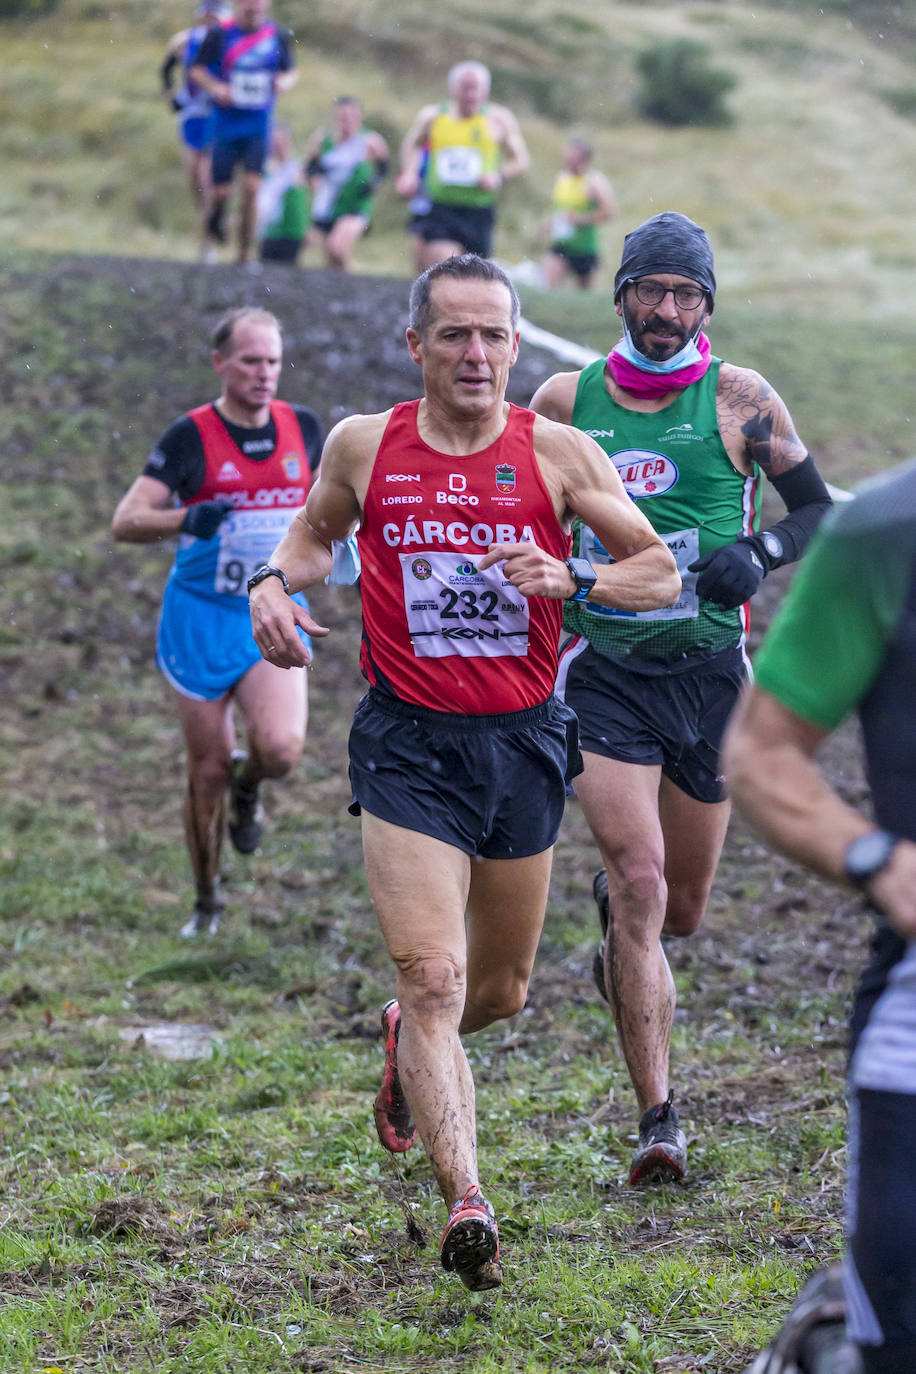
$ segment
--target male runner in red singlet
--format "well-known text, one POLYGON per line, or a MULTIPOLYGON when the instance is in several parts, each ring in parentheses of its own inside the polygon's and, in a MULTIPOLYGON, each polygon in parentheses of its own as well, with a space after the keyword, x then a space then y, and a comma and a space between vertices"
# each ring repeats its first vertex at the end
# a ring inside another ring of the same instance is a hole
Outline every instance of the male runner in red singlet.
POLYGON ((318 416, 308 408, 275 400, 283 354, 279 320, 269 312, 245 306, 223 314, 211 334, 212 362, 220 381, 220 396, 173 422, 150 453, 143 471, 120 501, 112 521, 114 538, 133 543, 153 543, 178 535, 178 547, 163 599, 156 637, 157 663, 172 689, 187 751, 187 787, 183 808, 185 832, 196 888, 195 907, 180 931, 184 938, 216 933, 224 907, 220 884, 220 861, 225 811, 232 845, 245 855, 259 847, 263 827, 260 785, 264 779, 284 777, 300 760, 306 732, 307 696, 304 674, 297 681, 270 668, 252 639, 246 597, 248 579, 289 525, 292 513, 302 505, 321 455, 323 432, 318 416), (234 750, 236 706, 246 722, 247 750, 234 750))
POLYGON ((411 356, 423 369, 424 397, 379 415, 350 416, 335 427, 325 447, 319 480, 271 560, 251 581, 254 638, 272 663, 293 669, 310 661, 296 630, 324 633, 283 592, 303 589, 328 571, 328 545, 359 521, 364 629, 361 666, 371 688, 357 710, 349 745, 355 812, 361 810, 365 861, 372 899, 398 975, 397 998, 383 1012, 387 1065, 375 1112, 380 1139, 393 1152, 408 1149, 419 1132, 450 1214, 440 1248, 441 1263, 475 1291, 503 1282, 494 1212, 478 1183, 474 1085, 460 1037, 523 1008, 545 910, 552 852, 564 805, 566 780, 580 767, 574 716, 552 693, 563 600, 577 595, 635 611, 672 602, 680 589, 673 558, 625 492, 618 476, 592 438, 505 402, 508 373, 518 354, 518 299, 505 273, 490 261, 465 254, 433 266, 413 284, 407 340, 411 356), (572 514, 598 525, 617 561, 594 569, 584 560, 569 560, 572 514))

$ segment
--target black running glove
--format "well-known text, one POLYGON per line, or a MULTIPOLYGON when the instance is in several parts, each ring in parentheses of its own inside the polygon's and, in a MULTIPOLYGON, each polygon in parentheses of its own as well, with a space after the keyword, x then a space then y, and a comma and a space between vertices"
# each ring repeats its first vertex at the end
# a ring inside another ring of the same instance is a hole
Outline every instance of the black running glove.
POLYGON ((736 542, 719 547, 689 565, 689 571, 700 573, 696 586, 698 597, 710 601, 725 609, 733 609, 743 604, 755 593, 766 573, 763 562, 750 540, 740 537, 736 542))
POLYGON ((212 538, 221 524, 234 509, 233 503, 222 500, 202 501, 189 507, 186 511, 180 527, 181 531, 201 539, 208 540, 212 538))

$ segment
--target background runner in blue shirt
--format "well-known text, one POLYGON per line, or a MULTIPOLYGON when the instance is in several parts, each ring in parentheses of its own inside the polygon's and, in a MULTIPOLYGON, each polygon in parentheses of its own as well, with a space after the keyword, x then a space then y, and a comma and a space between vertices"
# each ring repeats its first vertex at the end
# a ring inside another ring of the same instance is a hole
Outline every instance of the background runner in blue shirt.
POLYGON ((238 229, 238 262, 245 263, 251 258, 255 237, 257 197, 269 145, 270 127, 276 95, 291 88, 296 80, 291 35, 268 18, 271 0, 235 0, 232 20, 210 32, 202 45, 189 75, 209 93, 216 107, 209 202, 206 219, 207 234, 216 242, 225 242, 225 215, 237 164, 242 164, 242 187, 238 229))

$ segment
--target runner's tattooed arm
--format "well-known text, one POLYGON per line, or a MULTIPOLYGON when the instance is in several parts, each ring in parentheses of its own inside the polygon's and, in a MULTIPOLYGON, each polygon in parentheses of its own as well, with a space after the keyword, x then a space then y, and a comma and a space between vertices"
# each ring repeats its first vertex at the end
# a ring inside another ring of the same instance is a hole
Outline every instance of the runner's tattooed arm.
POLYGON ((754 463, 764 472, 787 507, 787 516, 757 535, 744 536, 744 541, 752 544, 762 563, 764 573, 800 558, 821 519, 833 502, 813 460, 798 437, 790 413, 775 389, 756 372, 722 363, 717 393, 717 411, 720 433, 730 457, 740 470, 750 472, 754 463))

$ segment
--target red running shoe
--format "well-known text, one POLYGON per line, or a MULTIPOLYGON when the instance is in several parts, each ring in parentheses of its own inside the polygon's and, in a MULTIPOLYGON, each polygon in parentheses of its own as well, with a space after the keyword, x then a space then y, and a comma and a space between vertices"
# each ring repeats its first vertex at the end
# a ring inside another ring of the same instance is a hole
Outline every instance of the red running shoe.
POLYGON ((393 1153, 405 1152, 417 1142, 417 1132, 399 1078, 397 1063, 397 1049, 401 1020, 401 1012, 397 1000, 393 999, 386 1004, 381 1013, 382 1034, 385 1041, 385 1062, 382 1083, 374 1104, 374 1117, 378 1136, 383 1147, 393 1153))
POLYGON ((475 1184, 452 1207, 440 1244, 440 1257, 443 1268, 448 1272, 455 1272, 465 1287, 473 1291, 481 1291, 501 1286, 504 1280, 504 1273, 500 1258, 498 1234, 493 1208, 480 1192, 479 1185, 475 1184))
POLYGON ((686 1138, 679 1127, 677 1111, 673 1104, 673 1089, 665 1101, 649 1108, 642 1116, 639 1126, 638 1146, 631 1163, 629 1180, 631 1187, 648 1182, 665 1183, 679 1183, 686 1173, 686 1138))

